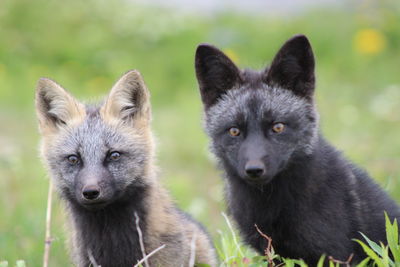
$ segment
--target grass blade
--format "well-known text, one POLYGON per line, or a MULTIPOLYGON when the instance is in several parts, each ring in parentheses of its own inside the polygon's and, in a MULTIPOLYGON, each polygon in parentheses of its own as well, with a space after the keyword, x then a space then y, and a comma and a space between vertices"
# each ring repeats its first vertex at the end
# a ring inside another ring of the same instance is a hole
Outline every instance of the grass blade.
POLYGON ((363 249, 366 254, 373 260, 378 267, 385 267, 382 260, 374 251, 374 250, 369 247, 364 243, 361 241, 356 239, 355 241, 359 243, 363 249))
POLYGON ((366 241, 368 243, 369 247, 373 249, 378 255, 382 257, 382 248, 375 242, 371 240, 365 235, 363 233, 359 232, 366 241))

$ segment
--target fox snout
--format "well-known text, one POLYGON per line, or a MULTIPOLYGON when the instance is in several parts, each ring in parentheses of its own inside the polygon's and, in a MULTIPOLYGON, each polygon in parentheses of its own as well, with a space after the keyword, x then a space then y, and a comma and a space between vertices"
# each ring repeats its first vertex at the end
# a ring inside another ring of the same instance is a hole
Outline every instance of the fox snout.
POLYGON ((76 193, 76 196, 79 203, 85 207, 88 206, 93 206, 93 207, 100 204, 103 205, 110 201, 112 196, 111 195, 109 191, 104 185, 102 186, 100 185, 100 181, 91 181, 80 185, 76 193))
POLYGON ((114 197, 114 187, 112 183, 112 178, 106 170, 102 169, 89 168, 87 169, 83 169, 78 177, 75 194, 76 198, 80 205, 87 208, 100 208, 110 203, 114 197))
POLYGON ((249 158, 243 162, 245 164, 241 164, 241 169, 240 173, 242 173, 242 179, 251 184, 265 184, 269 182, 272 178, 273 174, 269 163, 267 159, 268 157, 266 156, 264 157, 257 157, 249 158))
POLYGON ((88 209, 100 209, 111 203, 114 195, 112 190, 110 190, 110 185, 106 185, 100 182, 91 182, 80 186, 76 193, 76 197, 79 204, 88 209))
POLYGON ((84 187, 82 191, 83 198, 89 201, 95 201, 98 197, 99 199, 100 193, 100 187, 97 185, 88 185, 84 187))
POLYGON ((248 177, 253 179, 258 178, 262 176, 266 173, 266 168, 264 163, 260 160, 249 160, 245 165, 245 172, 248 177))
POLYGON ((259 136, 254 135, 248 139, 243 142, 239 151, 239 161, 240 163, 238 167, 240 168, 239 173, 241 173, 242 178, 251 182, 257 182, 255 183, 263 182, 267 179, 270 174, 268 150, 266 146, 265 140, 259 136))
POLYGON ((278 174, 284 165, 287 159, 287 154, 275 149, 272 142, 262 135, 262 133, 252 133, 243 141, 238 152, 238 165, 237 163, 238 172, 242 179, 251 184, 266 184, 272 181, 274 177, 278 174))

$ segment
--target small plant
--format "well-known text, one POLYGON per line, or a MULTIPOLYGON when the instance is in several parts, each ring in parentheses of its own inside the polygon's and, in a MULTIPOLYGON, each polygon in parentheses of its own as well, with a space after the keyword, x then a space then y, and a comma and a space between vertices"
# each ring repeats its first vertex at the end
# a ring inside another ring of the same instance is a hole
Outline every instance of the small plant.
MULTIPOLYGON (((275 253, 273 246, 273 239, 264 233, 255 225, 256 231, 267 240, 267 246, 263 255, 258 255, 238 241, 238 237, 234 230, 228 217, 223 212, 224 217, 229 229, 229 233, 219 231, 220 237, 220 241, 217 250, 221 262, 220 267, 303 267, 309 267, 302 259, 294 259, 284 258, 275 253)), ((385 221, 386 233, 388 244, 384 245, 381 241, 379 244, 371 240, 365 235, 360 233, 366 242, 356 239, 353 240, 360 244, 367 256, 368 257, 354 267, 365 267, 369 266, 384 267, 400 267, 400 250, 398 224, 395 218, 392 223, 385 212, 385 221)), ((352 266, 352 255, 345 261, 337 260, 330 256, 322 255, 317 264, 317 267, 322 267, 326 266, 326 259, 331 267, 339 267, 343 266, 348 267, 352 266)), ((14 266, 19 267, 27 267, 25 261, 19 259, 14 266)), ((7 261, 0 261, 0 267, 11 267, 7 261)), ((195 267, 210 267, 206 264, 196 264, 195 267)), ((140 261, 136 266, 142 266, 140 261)))
POLYGON ((366 266, 369 262, 375 266, 382 267, 391 266, 395 267, 400 266, 400 252, 399 237, 397 220, 395 218, 392 224, 386 212, 385 213, 385 220, 386 234, 388 245, 384 245, 381 241, 378 246, 378 244, 368 238, 368 237, 361 233, 366 242, 365 243, 357 239, 354 240, 359 243, 362 247, 364 251, 369 257, 356 266, 359 267, 366 266))
MULTIPOLYGON (((255 224, 255 228, 261 236, 265 238, 268 243, 263 255, 257 255, 237 241, 237 237, 227 216, 223 214, 232 235, 230 235, 220 232, 221 238, 221 246, 216 248, 222 261, 220 266, 239 267, 279 267, 283 266, 290 267, 309 267, 302 259, 294 259, 284 258, 275 253, 273 246, 273 242, 272 238, 263 233, 255 224)), ((396 218, 392 223, 385 212, 385 225, 388 244, 386 246, 381 242, 378 244, 360 232, 366 242, 356 239, 354 241, 360 244, 368 257, 354 266, 359 267, 373 266, 382 267, 400 267, 400 250, 398 226, 396 218)), ((345 261, 337 260, 330 256, 322 255, 318 262, 317 267, 321 267, 326 266, 326 260, 328 261, 329 267, 352 266, 353 254, 345 261)))

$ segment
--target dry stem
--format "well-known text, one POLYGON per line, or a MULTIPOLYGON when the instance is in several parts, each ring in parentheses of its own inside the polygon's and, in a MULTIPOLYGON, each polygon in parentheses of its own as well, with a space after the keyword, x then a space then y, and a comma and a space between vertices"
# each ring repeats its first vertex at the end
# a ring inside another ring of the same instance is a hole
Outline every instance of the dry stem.
POLYGON ((166 245, 164 244, 162 245, 156 249, 154 250, 146 256, 146 257, 139 261, 138 262, 135 266, 134 264, 134 267, 138 267, 149 258, 160 250, 163 249, 166 245))
POLYGON ((241 257, 244 257, 244 255, 236 238, 236 236, 232 226, 229 219, 225 213, 223 212, 221 213, 225 220, 227 224, 229 229, 230 229, 234 243, 238 251, 241 255, 241 257))
POLYGON ((49 185, 47 202, 46 221, 45 243, 44 251, 43 266, 44 267, 48 267, 50 251, 51 244, 53 240, 51 237, 51 217, 52 201, 52 197, 53 185, 51 180, 49 180, 49 185))
POLYGON ((272 252, 272 238, 263 233, 258 227, 256 223, 255 226, 255 227, 258 233, 268 241, 267 247, 265 248, 264 253, 267 259, 268 263, 272 266, 273 266, 273 259, 271 258, 272 252))
POLYGON ((195 266, 196 247, 197 232, 194 232, 192 238, 190 246, 191 250, 190 249, 190 254, 189 267, 191 267, 195 266))
POLYGON ((136 224, 136 228, 138 232, 140 247, 141 249, 144 262, 144 265, 147 267, 149 267, 149 264, 147 260, 149 258, 146 255, 143 239, 142 233, 139 225, 139 221, 140 221, 139 217, 136 212, 134 213, 136 220, 135 219, 136 224))
POLYGON ((90 249, 88 249, 87 253, 88 251, 88 254, 89 260, 91 264, 92 267, 100 267, 102 266, 98 265, 90 249))
POLYGON ((351 254, 347 260, 346 261, 342 261, 338 260, 335 259, 331 256, 328 257, 329 261, 333 262, 334 263, 341 264, 342 266, 342 264, 346 266, 346 267, 350 267, 352 265, 350 264, 353 258, 354 254, 351 254))

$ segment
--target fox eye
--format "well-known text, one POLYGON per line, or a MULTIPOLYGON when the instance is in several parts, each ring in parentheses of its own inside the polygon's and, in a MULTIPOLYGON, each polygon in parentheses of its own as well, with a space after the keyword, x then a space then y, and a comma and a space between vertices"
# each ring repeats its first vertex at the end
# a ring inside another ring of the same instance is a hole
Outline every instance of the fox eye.
POLYGON ((67 157, 68 162, 72 165, 75 165, 79 163, 79 161, 80 161, 78 156, 76 155, 71 155, 67 157))
POLYGON ((272 127, 272 131, 276 133, 282 133, 284 131, 285 127, 286 126, 282 123, 275 123, 272 127))
POLYGON ((119 152, 115 151, 113 152, 111 152, 108 157, 109 160, 111 161, 115 161, 120 160, 118 159, 122 156, 121 155, 119 152))
POLYGON ((229 134, 234 137, 239 136, 240 134, 240 130, 238 128, 234 127, 233 127, 229 129, 229 134))

